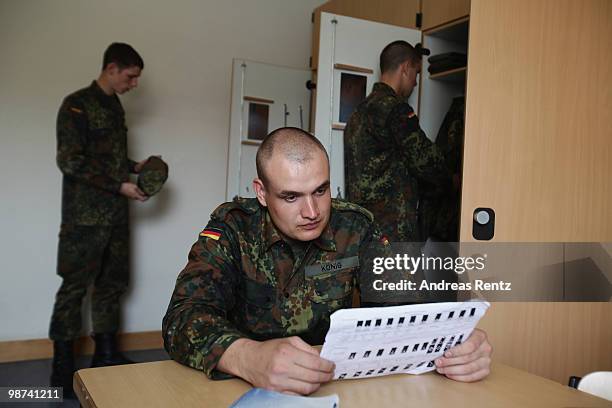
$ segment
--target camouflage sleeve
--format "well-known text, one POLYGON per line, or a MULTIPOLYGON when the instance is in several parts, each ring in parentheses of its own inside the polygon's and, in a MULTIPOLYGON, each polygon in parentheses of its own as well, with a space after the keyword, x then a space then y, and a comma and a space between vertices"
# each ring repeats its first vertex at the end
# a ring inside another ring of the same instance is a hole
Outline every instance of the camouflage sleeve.
POLYGON ((414 176, 422 180, 436 183, 447 182, 450 178, 444 161, 444 157, 439 147, 428 139, 420 127, 418 118, 411 107, 407 103, 403 103, 396 106, 390 114, 387 120, 387 127, 390 133, 394 137, 396 145, 404 154, 405 160, 409 170, 414 176))
POLYGON ((162 330, 165 347, 171 358, 181 363, 204 372, 211 378, 216 379, 231 377, 216 370, 219 359, 232 342, 244 336, 228 319, 228 315, 235 303, 235 290, 239 274, 231 249, 234 241, 231 231, 225 224, 211 221, 201 233, 199 238, 190 251, 187 265, 179 275, 171 300, 162 324, 162 330))
POLYGON ((121 181, 113 179, 107 175, 101 162, 92 157, 86 150, 87 138, 87 118, 84 108, 76 102, 66 98, 59 109, 57 120, 57 153, 56 160, 59 168, 64 175, 77 180, 114 193, 118 192, 121 186, 121 181))
POLYGON ((358 286, 360 297, 360 303, 362 307, 371 307, 384 306, 384 300, 380 300, 380 294, 373 290, 373 281, 378 278, 373 271, 373 261, 375 257, 383 257, 388 256, 388 250, 389 242, 387 237, 383 235, 377 223, 371 223, 361 244, 359 249, 360 267, 360 271, 358 279, 358 286))

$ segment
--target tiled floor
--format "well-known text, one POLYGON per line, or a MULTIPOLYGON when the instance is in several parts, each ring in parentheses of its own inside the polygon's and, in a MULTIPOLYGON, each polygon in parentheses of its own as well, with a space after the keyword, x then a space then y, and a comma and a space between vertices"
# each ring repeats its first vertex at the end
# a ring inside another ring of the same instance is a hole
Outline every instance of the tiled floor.
MULTIPOLYGON (((47 360, 38 360, 8 363, 4 363, 0 364, 0 387, 17 386, 48 386, 51 369, 51 359, 47 360)), ((168 356, 164 350, 155 349, 157 350, 149 350, 125 352, 127 357, 137 362, 145 362, 152 361, 167 360, 168 356)), ((62 403, 0 403, 0 408, 6 408, 13 407, 17 408, 36 407, 79 407, 78 400, 66 400, 62 403)), ((86 368, 90 365, 91 356, 83 356, 76 359, 77 369, 86 368)))

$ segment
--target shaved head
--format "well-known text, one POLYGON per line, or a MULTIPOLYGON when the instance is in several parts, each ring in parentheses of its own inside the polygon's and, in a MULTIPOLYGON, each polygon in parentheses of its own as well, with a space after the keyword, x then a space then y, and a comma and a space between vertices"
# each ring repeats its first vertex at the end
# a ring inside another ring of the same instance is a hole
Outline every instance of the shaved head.
POLYGON ((292 162, 303 164, 313 159, 317 152, 324 152, 329 166, 329 158, 324 147, 318 139, 311 134, 301 129, 292 127, 284 127, 276 130, 267 135, 257 151, 256 160, 257 175, 264 183, 268 183, 268 179, 266 173, 266 165, 275 154, 280 154, 287 159, 292 162))
POLYGON ((253 180, 253 187, 260 205, 266 208, 271 221, 279 232, 288 238, 304 242, 311 241, 318 238, 327 227, 331 214, 330 169, 328 156, 321 142, 312 135, 298 128, 285 127, 272 132, 264 139, 257 152, 256 162, 258 177, 253 180))
POLYGON ((398 40, 387 45, 380 54, 380 66, 381 74, 397 70, 400 65, 408 60, 413 65, 420 65, 422 59, 422 55, 420 52, 407 42, 402 40, 398 40))

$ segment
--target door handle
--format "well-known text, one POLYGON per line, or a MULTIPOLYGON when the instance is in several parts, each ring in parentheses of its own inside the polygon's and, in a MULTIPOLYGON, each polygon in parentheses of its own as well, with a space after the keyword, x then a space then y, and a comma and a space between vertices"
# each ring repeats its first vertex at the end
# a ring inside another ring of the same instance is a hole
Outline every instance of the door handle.
POLYGON ((480 207, 474 210, 473 217, 473 222, 472 235, 474 239, 479 240, 491 240, 494 235, 495 217, 495 213, 493 209, 480 207))

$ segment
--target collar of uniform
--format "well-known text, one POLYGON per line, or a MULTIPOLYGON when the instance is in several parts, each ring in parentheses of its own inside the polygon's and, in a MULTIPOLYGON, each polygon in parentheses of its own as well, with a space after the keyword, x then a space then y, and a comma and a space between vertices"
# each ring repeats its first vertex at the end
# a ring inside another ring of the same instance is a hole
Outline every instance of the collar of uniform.
POLYGON ((281 235, 272 221, 270 217, 269 213, 266 208, 263 209, 264 215, 262 216, 262 220, 261 229, 263 234, 262 238, 264 245, 262 245, 262 249, 268 250, 275 243, 283 240, 281 235))
POLYGON ((391 86, 383 82, 378 82, 374 84, 373 88, 373 92, 381 93, 384 94, 396 97, 398 96, 391 86))
POLYGON ((317 246, 322 249, 327 251, 331 251, 336 252, 336 244, 334 239, 334 235, 329 220, 326 227, 318 238, 314 241, 317 246))
MULTIPOLYGON (((272 245, 280 241, 285 242, 282 236, 270 218, 269 212, 265 208, 264 212, 265 214, 262 218, 262 225, 261 225, 263 244, 262 249, 268 250, 272 245)), ((318 238, 313 242, 321 249, 328 251, 336 251, 336 244, 334 239, 334 235, 329 222, 326 227, 318 238)))
POLYGON ((118 98, 116 94, 110 95, 106 94, 99 85, 96 80, 93 80, 90 86, 90 89, 97 99, 107 106, 114 109, 123 110, 119 102, 118 98))
POLYGON ((90 88, 95 96, 102 99, 111 99, 113 95, 107 95, 102 89, 99 85, 96 80, 93 80, 90 86, 90 88))

